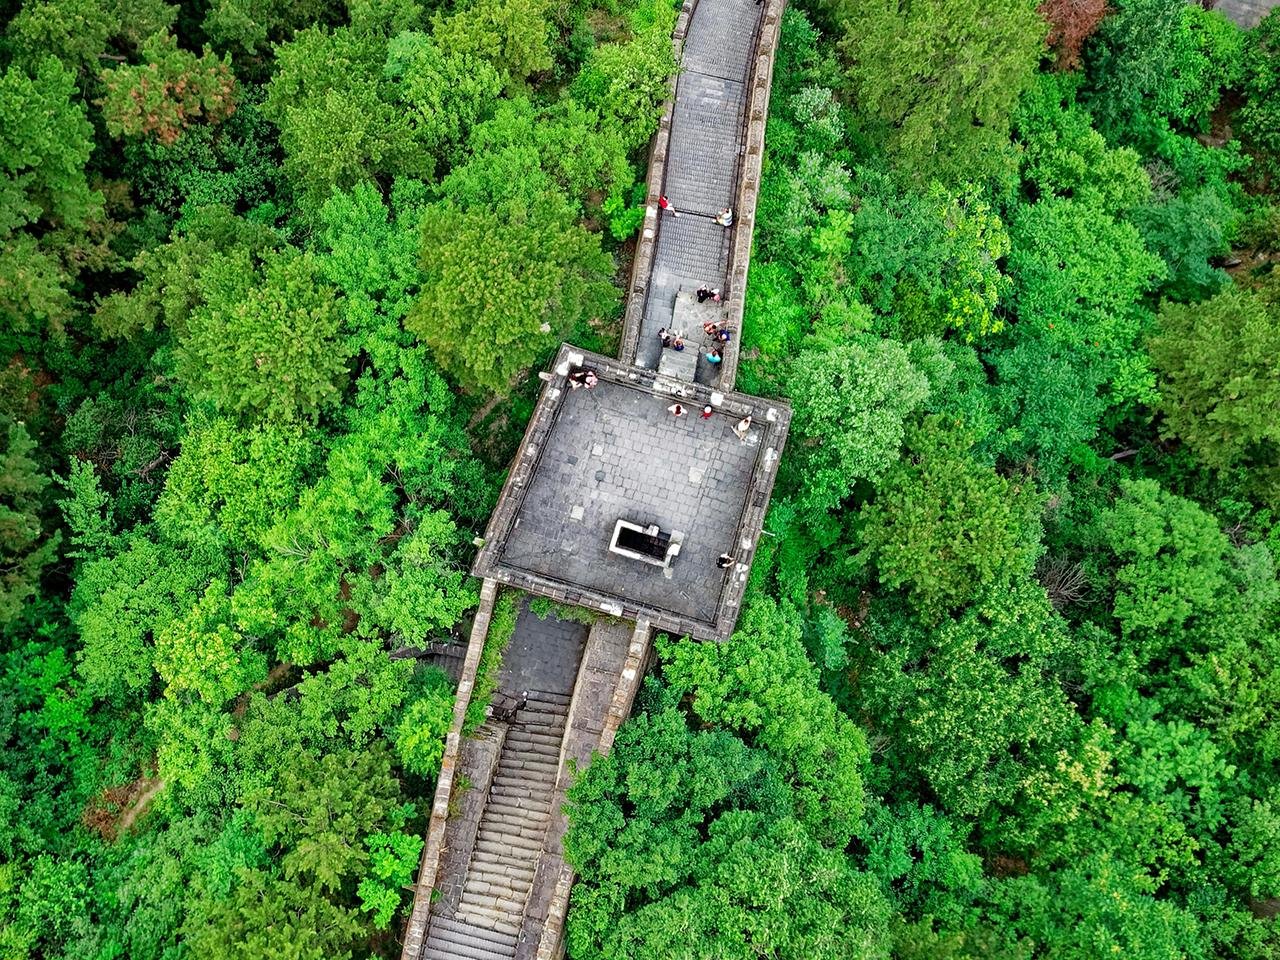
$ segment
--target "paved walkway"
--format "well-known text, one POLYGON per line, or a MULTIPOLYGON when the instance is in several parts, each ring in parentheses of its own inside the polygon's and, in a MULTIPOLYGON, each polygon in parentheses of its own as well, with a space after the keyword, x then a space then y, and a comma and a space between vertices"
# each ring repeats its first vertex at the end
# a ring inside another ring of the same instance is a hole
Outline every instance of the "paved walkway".
MULTIPOLYGON (((763 7, 752 0, 699 0, 692 17, 682 57, 663 192, 679 217, 668 211, 661 214, 652 273, 636 361, 643 367, 657 369, 662 350, 657 332, 673 326, 676 297, 682 287, 691 293, 701 287, 726 289, 731 231, 714 222, 718 211, 735 205, 744 130, 745 87, 751 67, 756 34, 763 7)), ((699 355, 696 378, 703 383, 713 383, 717 371, 699 355)), ((701 346, 701 329, 685 331, 696 346, 701 346)))

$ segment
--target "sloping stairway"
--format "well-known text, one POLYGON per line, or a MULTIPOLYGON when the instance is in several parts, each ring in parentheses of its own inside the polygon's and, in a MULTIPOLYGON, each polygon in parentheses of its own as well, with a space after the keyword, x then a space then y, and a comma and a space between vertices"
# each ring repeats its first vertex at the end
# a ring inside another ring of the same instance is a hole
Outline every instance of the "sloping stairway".
POLYGON ((548 827, 570 698, 556 693, 529 691, 526 704, 509 725, 483 810, 461 895, 452 917, 434 912, 423 955, 428 960, 510 960, 514 957, 520 927, 548 827))

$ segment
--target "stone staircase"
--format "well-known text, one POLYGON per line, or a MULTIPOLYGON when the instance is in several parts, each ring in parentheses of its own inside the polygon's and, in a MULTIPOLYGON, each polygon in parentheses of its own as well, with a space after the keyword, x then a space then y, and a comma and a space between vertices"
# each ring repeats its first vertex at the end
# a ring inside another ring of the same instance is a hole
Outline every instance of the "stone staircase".
POLYGON ((461 893, 452 915, 434 910, 423 955, 428 960, 511 960, 515 955, 521 924, 549 824, 570 700, 570 696, 530 690, 527 703, 506 728, 505 737, 481 817, 461 893))

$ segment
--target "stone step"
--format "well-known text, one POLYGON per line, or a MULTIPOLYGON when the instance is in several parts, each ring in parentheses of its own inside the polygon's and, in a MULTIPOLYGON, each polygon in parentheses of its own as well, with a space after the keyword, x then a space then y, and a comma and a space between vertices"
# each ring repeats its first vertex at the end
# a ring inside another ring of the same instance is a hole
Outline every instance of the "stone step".
POLYGON ((517 937, 462 921, 452 917, 438 916, 433 916, 431 927, 432 934, 438 929, 443 932, 464 934, 471 937, 491 943, 495 949, 514 949, 517 942, 517 937))
POLYGON ((551 793, 549 788, 537 786, 522 782, 495 785, 491 790, 487 802, 504 808, 534 812, 547 812, 551 805, 551 793))
POLYGON ((523 856, 519 851, 529 854, 535 854, 541 850, 541 842, 516 835, 499 835, 486 831, 482 828, 481 832, 476 842, 477 855, 481 852, 488 853, 498 856, 523 856))
POLYGON ((497 775, 491 783, 490 795, 521 797, 548 803, 551 796, 553 784, 545 781, 533 780, 523 777, 497 775))
POLYGON ((526 896, 532 884, 534 874, 532 870, 521 874, 509 875, 503 872, 487 871, 477 871, 473 869, 468 878, 465 889, 475 894, 491 896, 497 898, 522 898, 526 896))
POLYGON ((534 690, 530 690, 527 695, 528 702, 531 704, 535 703, 567 707, 571 702, 571 695, 561 694, 548 691, 534 690))
POLYGON ((558 756, 564 738, 558 735, 545 733, 538 730, 525 730, 514 728, 508 732, 506 743, 526 746, 530 749, 541 749, 558 756))
POLYGON ((502 942, 485 939, 481 934, 495 935, 495 931, 489 931, 474 925, 463 925, 460 929, 438 932, 433 928, 425 946, 422 956, 425 960, 513 960, 516 950, 516 936, 504 936, 502 942))
POLYGON ((518 936, 523 904, 511 904, 504 898, 464 891, 460 899, 457 916, 472 923, 509 935, 518 936))

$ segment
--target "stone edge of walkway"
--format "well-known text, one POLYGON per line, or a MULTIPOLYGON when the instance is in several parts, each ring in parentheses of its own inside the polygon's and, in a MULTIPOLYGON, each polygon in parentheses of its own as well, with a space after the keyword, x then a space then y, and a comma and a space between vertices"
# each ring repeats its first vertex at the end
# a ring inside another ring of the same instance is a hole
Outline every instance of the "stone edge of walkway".
POLYGON ((726 288, 730 312, 729 327, 737 333, 726 347, 721 374, 721 388, 732 389, 735 382, 742 340, 746 286, 760 185, 773 70, 786 0, 767 0, 757 35, 754 62, 750 75, 743 157, 739 172, 736 212, 730 250, 726 288))
POLYGON ((401 960, 419 960, 426 940, 431 905, 441 858, 452 791, 462 743, 462 730, 474 686, 476 674, 495 603, 498 587, 496 580, 486 578, 482 584, 479 601, 455 698, 453 720, 448 734, 429 821, 426 841, 415 885, 413 905, 405 930, 401 960))

